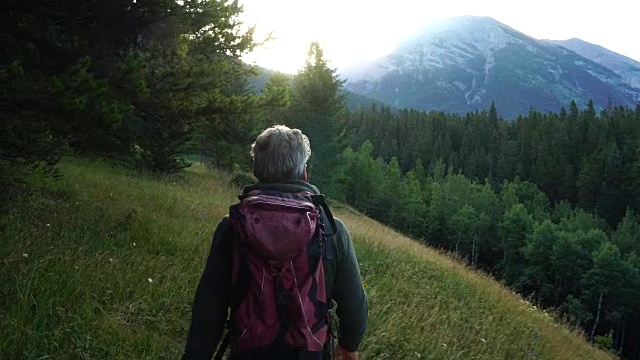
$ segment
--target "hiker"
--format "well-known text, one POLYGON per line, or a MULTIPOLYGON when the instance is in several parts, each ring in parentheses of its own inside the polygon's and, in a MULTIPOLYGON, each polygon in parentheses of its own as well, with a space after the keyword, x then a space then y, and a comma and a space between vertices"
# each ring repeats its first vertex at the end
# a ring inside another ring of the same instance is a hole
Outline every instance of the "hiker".
POLYGON ((253 172, 259 182, 245 188, 238 204, 231 206, 229 215, 224 217, 215 231, 208 259, 194 298, 191 324, 183 359, 211 359, 216 351, 216 359, 221 359, 228 345, 231 352, 230 359, 331 359, 358 360, 358 349, 366 328, 368 315, 366 295, 362 285, 358 263, 350 237, 343 223, 333 217, 319 190, 308 182, 306 165, 311 153, 309 139, 299 130, 277 125, 263 131, 252 146, 253 172), (338 328, 330 326, 333 321, 329 312, 335 300, 338 328))

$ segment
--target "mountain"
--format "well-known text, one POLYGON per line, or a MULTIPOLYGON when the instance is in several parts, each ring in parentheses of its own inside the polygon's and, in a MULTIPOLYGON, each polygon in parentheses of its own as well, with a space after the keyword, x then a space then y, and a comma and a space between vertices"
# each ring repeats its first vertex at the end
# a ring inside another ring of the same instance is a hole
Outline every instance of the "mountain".
POLYGON ((368 63, 344 69, 340 74, 347 79, 346 88, 351 91, 399 107, 462 113, 489 108, 491 101, 495 100, 499 114, 506 118, 513 118, 534 108, 541 111, 557 111, 574 99, 580 106, 585 106, 590 98, 599 109, 611 104, 634 106, 640 99, 640 88, 631 86, 614 70, 567 49, 547 42, 535 39, 489 17, 465 16, 439 20, 428 24, 414 36, 401 43, 391 54, 368 63))
MULTIPOLYGON (((349 110, 356 110, 360 108, 364 109, 368 109, 375 105, 377 108, 384 107, 389 107, 389 105, 381 101, 363 95, 357 94, 351 91, 345 90, 343 89, 341 93, 345 96, 345 101, 346 105, 349 110)), ((396 110, 395 107, 391 109, 396 110)))
POLYGON ((612 70, 622 78, 625 83, 635 88, 640 88, 640 62, 607 49, 599 45, 593 44, 576 38, 565 40, 543 40, 546 42, 563 47, 612 70))

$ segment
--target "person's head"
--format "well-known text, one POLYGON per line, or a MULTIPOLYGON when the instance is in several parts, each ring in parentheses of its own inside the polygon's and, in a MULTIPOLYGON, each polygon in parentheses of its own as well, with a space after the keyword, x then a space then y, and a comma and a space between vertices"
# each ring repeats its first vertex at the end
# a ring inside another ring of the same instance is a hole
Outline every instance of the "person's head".
POLYGON ((283 125, 276 125, 263 131, 256 139, 251 148, 251 153, 253 160, 253 173, 260 182, 274 182, 294 180, 307 180, 306 164, 311 155, 311 150, 309 140, 307 136, 297 129, 291 129, 283 125))

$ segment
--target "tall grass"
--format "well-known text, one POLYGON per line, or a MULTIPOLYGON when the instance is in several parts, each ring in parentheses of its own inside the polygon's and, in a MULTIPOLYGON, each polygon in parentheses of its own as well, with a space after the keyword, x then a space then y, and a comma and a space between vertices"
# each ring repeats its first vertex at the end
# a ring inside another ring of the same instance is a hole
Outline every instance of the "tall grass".
POLYGON ((348 225, 355 241, 364 283, 370 297, 370 329, 363 347, 364 354, 376 359, 396 359, 415 358, 438 359, 608 359, 612 356, 595 349, 585 341, 581 334, 557 323, 550 315, 536 308, 489 277, 468 268, 459 262, 407 238, 376 222, 353 212, 341 211, 339 215, 348 225))
MULTIPOLYGON (((217 222, 236 199, 238 190, 229 185, 229 176, 194 166, 181 176, 160 179, 129 172, 109 165, 71 159, 62 164, 62 181, 44 184, 30 195, 11 202, 3 220, 0 248, 0 359, 174 359, 180 356, 188 329, 191 301, 208 253, 212 233, 217 222)), ((348 210, 338 210, 336 215, 343 219, 353 235, 370 303, 370 325, 361 350, 363 359, 608 359, 607 355, 589 346, 583 339, 486 277, 469 270, 454 260, 421 246, 379 224, 348 210)))

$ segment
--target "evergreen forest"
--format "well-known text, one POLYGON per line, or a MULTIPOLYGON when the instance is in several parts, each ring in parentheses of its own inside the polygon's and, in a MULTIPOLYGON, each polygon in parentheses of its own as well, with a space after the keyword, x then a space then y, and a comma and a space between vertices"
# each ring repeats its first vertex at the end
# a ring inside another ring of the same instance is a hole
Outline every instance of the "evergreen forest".
POLYGON ((375 104, 351 110, 347 107, 343 84, 318 43, 310 43, 307 61, 297 75, 274 74, 259 91, 251 85, 259 70, 242 62, 242 56, 270 39, 255 39, 253 30, 238 19, 243 7, 236 1, 190 0, 142 0, 64 1, 7 0, 1 5, 2 43, 0 62, 0 109, 3 137, 0 164, 5 195, 2 201, 3 213, 31 191, 31 176, 60 177, 56 164, 65 156, 102 159, 149 174, 176 174, 196 160, 233 173, 239 185, 251 181, 249 145, 264 128, 278 123, 298 128, 310 137, 312 152, 309 168, 311 181, 336 202, 341 202, 425 244, 449 252, 471 266, 488 273, 541 308, 549 309, 560 319, 582 329, 588 341, 628 359, 640 358, 640 103, 634 108, 613 105, 597 111, 591 103, 581 110, 574 101, 554 113, 542 113, 533 109, 510 122, 499 117, 500 103, 465 115, 391 108, 375 104))

